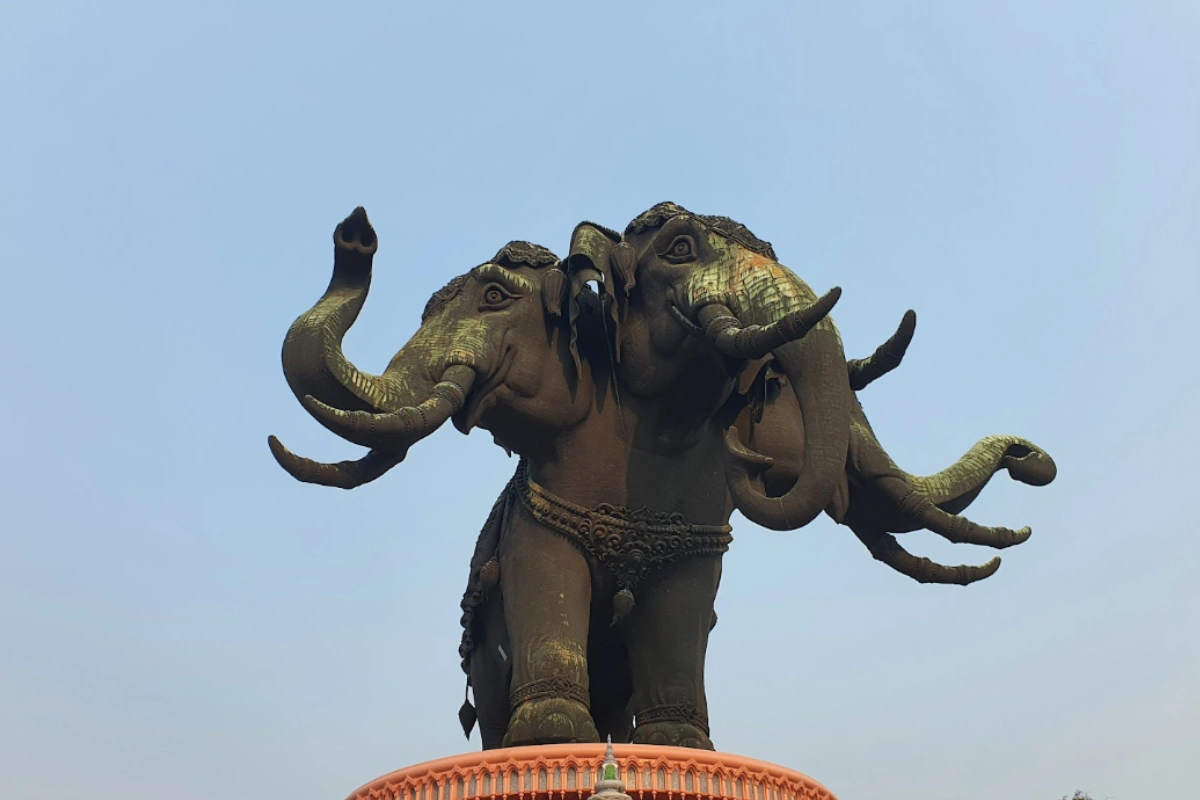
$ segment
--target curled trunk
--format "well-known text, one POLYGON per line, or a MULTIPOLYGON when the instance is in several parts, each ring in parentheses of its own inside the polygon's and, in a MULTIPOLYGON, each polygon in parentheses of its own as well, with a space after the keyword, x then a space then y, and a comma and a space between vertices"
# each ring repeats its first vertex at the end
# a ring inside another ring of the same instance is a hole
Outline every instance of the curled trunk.
POLYGON ((462 409, 474 384, 475 374, 472 368, 464 365, 455 365, 447 368, 424 402, 414 406, 404 406, 381 414, 361 410, 347 411, 329 406, 310 396, 303 398, 304 406, 328 428, 347 440, 366 447, 379 448, 401 453, 417 441, 429 435, 462 409))
MULTIPOLYGON (((800 338, 774 348, 776 361, 796 395, 807 440, 797 482, 781 497, 769 497, 755 486, 751 473, 765 464, 741 446, 733 429, 726 433, 731 457, 727 478, 734 504, 749 520, 773 530, 789 530, 805 526, 826 508, 842 481, 845 473, 853 395, 850 389, 844 352, 839 334, 831 319, 824 317, 800 338)), ((770 259, 744 251, 732 265, 701 271, 689 286, 688 299, 694 309, 715 303, 727 306, 742 326, 768 326, 818 303, 819 298, 799 277, 770 259)), ((834 294, 823 301, 837 300, 834 294)))
POLYGON ((979 494, 993 475, 1006 468, 1013 479, 1029 485, 1040 486, 1050 483, 1056 476, 1057 468, 1050 455, 1030 441, 1015 436, 995 435, 981 439, 953 465, 935 474, 927 476, 907 476, 907 483, 945 511, 954 514, 965 509, 979 494))
POLYGON ((334 270, 328 287, 314 306, 295 320, 286 335, 282 350, 283 371, 289 386, 299 401, 308 395, 334 408, 369 411, 391 410, 413 404, 410 398, 402 398, 388 379, 360 371, 346 359, 342 349, 343 338, 360 313, 369 291, 373 258, 379 243, 361 206, 336 228, 333 236, 335 247, 334 270))
POLYGON ((283 468, 300 481, 349 489, 377 478, 404 458, 408 448, 462 409, 476 377, 469 363, 475 356, 478 335, 455 337, 433 325, 424 325, 394 358, 380 377, 360 371, 344 357, 342 339, 361 311, 370 287, 372 261, 378 242, 363 208, 358 208, 334 231, 335 255, 333 275, 323 296, 291 325, 282 348, 283 371, 290 387, 302 404, 322 425, 347 440, 371 448, 371 452, 357 461, 321 463, 295 455, 273 437, 268 440, 273 455, 283 468))

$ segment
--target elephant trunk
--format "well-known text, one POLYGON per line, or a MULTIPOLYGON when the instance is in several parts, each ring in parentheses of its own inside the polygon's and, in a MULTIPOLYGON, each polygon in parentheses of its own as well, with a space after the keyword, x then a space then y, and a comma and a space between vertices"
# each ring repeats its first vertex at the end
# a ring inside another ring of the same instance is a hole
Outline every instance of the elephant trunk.
POLYGON ((293 323, 285 339, 282 352, 283 370, 290 388, 304 406, 326 428, 350 441, 373 449, 360 460, 327 464, 296 456, 274 437, 269 437, 270 450, 284 469, 301 481, 349 489, 375 479, 402 460, 410 446, 431 433, 463 407, 476 378, 473 366, 479 336, 463 336, 455 348, 446 345, 447 334, 434 326, 424 326, 392 360, 382 376, 363 373, 345 358, 341 342, 360 312, 368 293, 377 239, 364 210, 360 206, 334 230, 334 272, 328 287, 316 304, 293 323))
POLYGON ((895 369, 900 365, 915 332, 916 318, 915 312, 910 309, 905 313, 897 330, 889 339, 879 346, 873 354, 865 359, 855 359, 848 362, 849 381, 853 392, 859 392, 866 388, 870 383, 895 369))
MULTIPOLYGON (((302 397, 303 406, 325 427, 349 441, 372 449, 363 459, 332 464, 318 462, 295 455, 274 437, 269 438, 270 448, 278 463, 299 481, 350 489, 376 479, 403 460, 411 446, 432 433, 463 408, 476 380, 476 373, 472 367, 461 364, 453 364, 442 369, 441 379, 423 394, 426 399, 416 405, 397 406, 385 405, 389 410, 379 413, 358 409, 349 411, 331 406, 310 395, 302 397)), ((397 373, 395 359, 385 375, 397 373)), ((412 358, 398 363, 411 368, 412 358)))
MULTIPOLYGON (((770 497, 756 488, 748 471, 763 466, 764 459, 742 447, 733 428, 726 432, 726 440, 731 456, 728 474, 729 487, 736 507, 751 521, 773 530, 792 530, 806 525, 826 508, 845 476, 853 395, 850 389, 842 343, 833 321, 825 316, 803 333, 803 338, 777 346, 773 351, 778 367, 786 375, 799 403, 806 440, 803 462, 795 485, 781 497, 770 497)), ((792 314, 814 306, 819 301, 812 289, 793 273, 768 258, 743 250, 726 276, 701 273, 690 287, 689 298, 694 309, 708 303, 726 303, 742 325, 767 327, 792 314)), ((835 295, 821 299, 824 304, 837 299, 835 295)))
POLYGON ((953 465, 933 475, 927 476, 907 476, 906 483, 946 511, 955 515, 965 509, 978 495, 996 472, 1006 468, 1013 479, 1030 485, 1039 486, 1050 483, 1056 476, 1057 470, 1055 462, 1045 451, 1029 441, 1015 436, 995 435, 986 437, 977 443, 953 465))
POLYGON ((455 414, 462 410, 475 381, 475 371, 466 365, 449 366, 421 404, 393 408, 384 413, 374 413, 360 410, 348 411, 330 406, 309 395, 303 399, 304 406, 330 430, 347 440, 363 446, 396 452, 404 452, 415 443, 431 434, 455 414))
POLYGON ((852 526, 854 533, 867 548, 875 559, 904 575, 920 583, 969 585, 989 577, 997 572, 1002 560, 996 556, 983 565, 944 565, 923 557, 914 556, 904 549, 892 535, 878 529, 852 526))
POLYGON ((364 209, 359 207, 334 230, 335 255, 333 275, 326 291, 313 307, 296 319, 287 333, 282 350, 283 371, 289 386, 299 400, 309 395, 330 406, 351 410, 375 411, 410 405, 385 378, 362 372, 347 360, 342 349, 342 340, 360 312, 369 291, 373 258, 379 244, 364 209))

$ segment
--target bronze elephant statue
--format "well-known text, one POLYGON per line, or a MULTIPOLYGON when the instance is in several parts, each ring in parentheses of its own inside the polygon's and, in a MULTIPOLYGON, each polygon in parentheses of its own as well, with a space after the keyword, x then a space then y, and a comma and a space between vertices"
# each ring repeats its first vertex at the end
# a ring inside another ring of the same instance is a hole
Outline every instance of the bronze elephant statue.
MULTIPOLYGON (((987 481, 958 475, 950 488, 899 472, 871 433, 854 392, 900 362, 911 324, 869 359, 847 362, 829 313, 840 292, 820 297, 777 261, 770 246, 728 218, 698 216, 668 202, 639 215, 621 234, 590 222, 576 227, 565 263, 540 246, 515 242, 432 296, 419 329, 379 377, 362 373, 344 358, 340 342, 365 302, 377 238, 360 208, 335 230, 335 274, 321 300, 293 324, 283 348, 284 372, 296 397, 328 429, 371 451, 361 460, 324 465, 293 455, 271 437, 272 453, 299 480, 349 488, 377 478, 404 458, 410 446, 450 418, 463 433, 480 426, 522 460, 480 534, 463 603, 463 662, 476 698, 460 712, 467 733, 478 717, 484 747, 612 739, 711 748, 702 673, 733 509, 770 528, 800 528, 824 510, 850 526, 876 557, 918 580, 941 576, 897 557, 891 532, 921 527, 996 547, 1017 543, 1022 533, 979 526, 955 515, 987 481)), ((1054 462, 1027 443, 1007 447, 995 465, 1048 483, 1054 462), (1020 473, 1021 462, 1043 466, 1020 473)))

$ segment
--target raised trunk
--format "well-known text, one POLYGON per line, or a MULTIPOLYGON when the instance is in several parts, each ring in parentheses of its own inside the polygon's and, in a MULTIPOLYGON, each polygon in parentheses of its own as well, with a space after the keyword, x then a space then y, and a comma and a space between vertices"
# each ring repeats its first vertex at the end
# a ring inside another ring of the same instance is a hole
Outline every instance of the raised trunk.
POLYGON ((877 348, 872 355, 865 359, 855 359, 848 362, 849 381, 853 391, 857 392, 862 390, 872 382, 898 367, 902 360, 915 332, 916 318, 915 312, 910 309, 905 313, 897 330, 890 338, 877 348))
POLYGON ((370 287, 372 262, 378 243, 364 210, 360 207, 338 226, 334 231, 335 254, 333 275, 325 292, 313 307, 296 319, 289 329, 282 348, 283 371, 289 386, 298 399, 311 396, 334 408, 369 411, 392 410, 418 403, 424 398, 402 397, 393 381, 359 371, 346 359, 342 350, 342 340, 362 309, 370 287))
POLYGON ((290 388, 308 411, 326 428, 350 441, 372 448, 371 453, 356 461, 321 463, 295 455, 273 437, 269 438, 270 449, 281 466, 300 481, 349 489, 377 478, 404 458, 408 448, 461 410, 476 378, 472 366, 483 334, 465 325, 452 332, 425 324, 405 347, 394 357, 382 377, 361 372, 343 356, 342 339, 359 314, 369 291, 372 261, 378 242, 362 207, 357 209, 334 231, 335 261, 331 283, 316 304, 293 323, 284 341, 282 356, 284 373, 290 388))

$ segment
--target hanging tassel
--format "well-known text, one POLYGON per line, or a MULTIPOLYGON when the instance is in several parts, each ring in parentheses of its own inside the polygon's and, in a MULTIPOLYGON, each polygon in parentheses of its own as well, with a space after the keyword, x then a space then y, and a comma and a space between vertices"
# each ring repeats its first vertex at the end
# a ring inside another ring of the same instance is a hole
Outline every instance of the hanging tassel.
POLYGON ((477 721, 477 713, 475 708, 471 703, 469 699, 469 694, 470 680, 468 679, 464 692, 464 703, 460 708, 458 713, 460 724, 462 725, 465 737, 469 740, 471 732, 477 721))
POLYGON ((637 256, 633 246, 626 242, 621 241, 611 250, 610 259, 613 268, 620 277, 624 291, 628 294, 636 285, 637 256))
POLYGON ((635 599, 633 594, 630 589, 626 587, 621 589, 615 596, 613 601, 614 615, 611 625, 616 626, 633 610, 635 603, 635 599))

